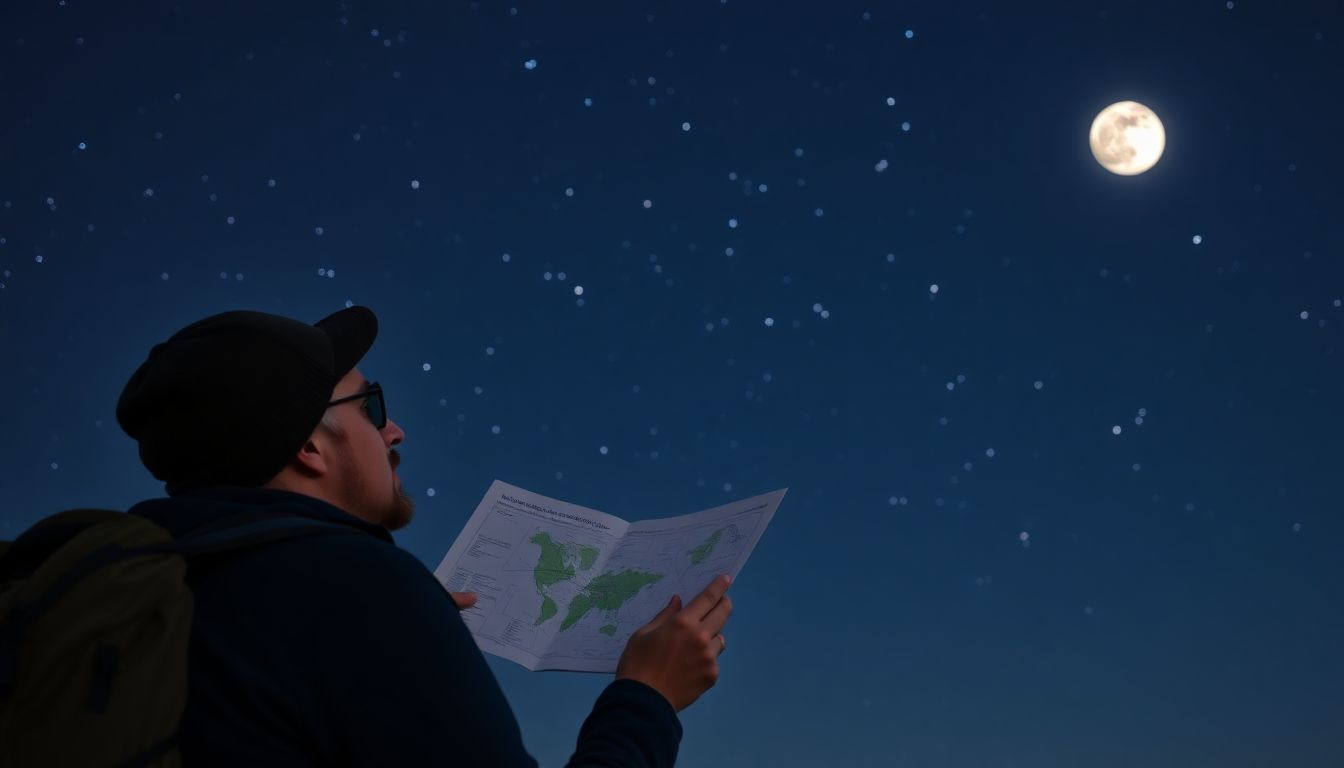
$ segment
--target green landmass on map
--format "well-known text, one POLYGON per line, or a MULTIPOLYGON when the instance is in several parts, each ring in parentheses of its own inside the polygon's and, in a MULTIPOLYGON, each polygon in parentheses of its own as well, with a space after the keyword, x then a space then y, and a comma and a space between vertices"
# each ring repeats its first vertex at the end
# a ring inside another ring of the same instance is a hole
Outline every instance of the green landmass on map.
POLYGON ((568 609, 567 614, 560 627, 561 631, 567 630, 583 617, 592 606, 592 601, 585 593, 579 593, 570 603, 568 609))
MULTIPOLYGON (((532 573, 538 592, 543 598, 535 625, 540 625, 560 614, 560 607, 550 593, 551 587, 562 582, 573 581, 576 575, 575 565, 581 571, 591 570, 602 553, 598 547, 567 542, 556 542, 547 532, 537 532, 527 540, 541 549, 532 573)), ((628 568, 623 570, 603 573, 590 580, 567 605, 560 629, 564 631, 572 627, 594 609, 602 612, 610 619, 614 619, 615 612, 644 588, 658 582, 664 576, 628 568)), ((598 630, 613 637, 618 628, 613 622, 598 630)))
POLYGON ((663 575, 630 569, 620 571, 603 573, 591 580, 571 602, 560 627, 561 631, 567 630, 576 624, 591 610, 595 608, 609 615, 613 614, 625 603, 635 596, 640 590, 661 580, 663 575))
POLYGON ((543 600, 538 619, 536 620, 535 625, 539 625, 543 623, 547 620, 555 616, 558 612, 558 607, 554 600, 548 596, 543 595, 543 600))
MULTIPOLYGON (((541 551, 537 563, 533 569, 533 575, 539 593, 543 599, 535 625, 539 625, 558 614, 560 608, 548 593, 548 587, 573 578, 575 574, 574 566, 568 561, 573 561, 572 552, 574 545, 557 544, 546 532, 538 532, 528 540, 539 547, 541 551)), ((581 550, 597 550, 591 547, 580 547, 581 550)), ((587 552, 581 552, 582 557, 587 557, 587 552)))
POLYGON ((723 529, 719 529, 709 536, 704 543, 688 552, 692 564, 698 565, 706 559, 713 551, 720 539, 723 533, 723 529))
POLYGON ((575 573, 572 565, 566 565, 565 546, 555 543, 547 533, 539 532, 531 537, 528 541, 539 546, 541 553, 533 572, 536 583, 543 596, 546 596, 545 587, 573 578, 575 573))
POLYGON ((579 555, 580 569, 585 571, 591 569, 600 554, 600 550, 595 547, 581 545, 579 548, 579 555))

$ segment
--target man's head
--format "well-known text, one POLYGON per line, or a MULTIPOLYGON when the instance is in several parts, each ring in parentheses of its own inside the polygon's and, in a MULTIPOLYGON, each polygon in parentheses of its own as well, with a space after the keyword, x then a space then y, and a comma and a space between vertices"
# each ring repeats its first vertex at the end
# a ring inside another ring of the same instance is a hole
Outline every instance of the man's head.
POLYGON ((403 489, 395 471, 401 458, 394 447, 404 440, 404 433, 396 423, 387 418, 381 389, 367 380, 357 369, 351 369, 334 388, 330 406, 308 439, 292 459, 265 487, 289 490, 323 499, 355 516, 380 525, 391 531, 407 526, 413 516, 413 501, 403 489))
POLYGON ((359 397, 331 407, 330 402, 355 393, 367 383, 355 367, 377 335, 377 318, 365 307, 353 307, 335 313, 312 325, 268 313, 237 311, 214 315, 187 326, 154 348, 126 385, 117 406, 117 418, 124 431, 138 441, 141 460, 172 496, 211 486, 279 487, 321 498, 365 519, 393 528, 410 521, 410 505, 391 470, 398 457, 391 449, 405 437, 392 421, 377 429, 365 416, 363 424, 354 419, 369 401, 359 397))

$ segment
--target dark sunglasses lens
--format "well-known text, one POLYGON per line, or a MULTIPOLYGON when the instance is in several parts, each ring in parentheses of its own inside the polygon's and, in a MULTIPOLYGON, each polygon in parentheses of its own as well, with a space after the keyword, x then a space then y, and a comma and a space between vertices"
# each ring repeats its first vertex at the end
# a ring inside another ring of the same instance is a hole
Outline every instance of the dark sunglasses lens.
POLYGON ((386 426, 386 410, 384 404, 382 392, 378 391, 367 399, 367 408, 370 419, 376 428, 381 429, 386 426))

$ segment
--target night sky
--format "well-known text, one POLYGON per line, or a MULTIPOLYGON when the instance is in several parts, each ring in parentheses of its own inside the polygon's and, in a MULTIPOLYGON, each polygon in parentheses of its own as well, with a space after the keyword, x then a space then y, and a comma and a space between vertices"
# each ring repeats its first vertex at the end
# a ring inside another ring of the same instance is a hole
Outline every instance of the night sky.
MULTIPOLYGON (((781 487, 791 490, 737 581, 720 684, 684 713, 683 766, 1338 766, 1344 763, 1344 414, 1342 410, 1344 13, 1334 1, 789 3, 699 0, 671 3, 6 2, 0 14, 0 320, 0 538, 12 538, 41 516, 76 505, 120 508, 163 493, 113 418, 117 394, 151 346, 195 319, 234 308, 270 311, 311 322, 352 303, 377 312, 381 336, 359 370, 384 385, 390 415, 407 431, 401 474, 418 512, 397 541, 433 568, 494 478, 633 520, 681 514, 781 487), (1125 178, 1102 169, 1087 146, 1092 117, 1122 99, 1149 105, 1167 127, 1166 153, 1150 172, 1125 178)), ((531 751, 546 766, 562 765, 606 676, 531 672, 491 656, 531 751)))

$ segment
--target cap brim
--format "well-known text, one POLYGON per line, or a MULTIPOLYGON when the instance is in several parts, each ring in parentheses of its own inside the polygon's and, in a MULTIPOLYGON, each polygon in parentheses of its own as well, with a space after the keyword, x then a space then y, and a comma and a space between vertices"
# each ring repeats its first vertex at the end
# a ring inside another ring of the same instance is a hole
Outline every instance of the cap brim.
POLYGON ((353 306, 334 313, 316 322, 314 326, 326 333, 332 343, 334 373, 338 378, 343 376, 356 366, 372 346, 378 331, 378 320, 369 308, 361 306, 353 306))

